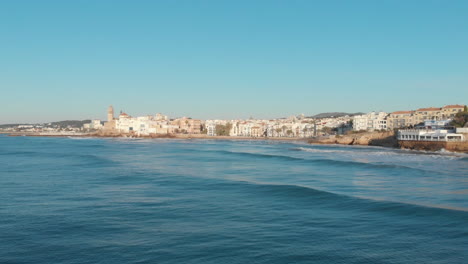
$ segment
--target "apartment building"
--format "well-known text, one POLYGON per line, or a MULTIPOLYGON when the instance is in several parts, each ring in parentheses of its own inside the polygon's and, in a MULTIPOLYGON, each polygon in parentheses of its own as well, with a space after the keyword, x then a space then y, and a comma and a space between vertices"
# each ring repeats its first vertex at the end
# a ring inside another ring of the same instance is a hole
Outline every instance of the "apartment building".
POLYGON ((362 130, 372 131, 377 130, 387 129, 387 113, 383 112, 370 112, 370 113, 363 115, 358 115, 353 117, 353 130, 357 131, 362 130))
POLYGON ((417 125, 423 123, 428 120, 432 120, 436 121, 447 120, 453 119, 457 113, 464 111, 464 105, 448 105, 443 107, 437 108, 438 107, 421 108, 414 111, 400 111, 394 112, 389 115, 387 119, 388 127, 389 129, 400 128, 408 127, 417 125))

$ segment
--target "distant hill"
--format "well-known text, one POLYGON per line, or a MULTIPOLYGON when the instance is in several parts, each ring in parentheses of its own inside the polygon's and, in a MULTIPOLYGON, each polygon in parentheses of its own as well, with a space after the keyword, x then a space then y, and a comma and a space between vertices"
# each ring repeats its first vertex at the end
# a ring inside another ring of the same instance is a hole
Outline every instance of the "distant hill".
POLYGON ((349 116, 360 115, 365 114, 360 112, 356 113, 352 113, 336 112, 328 112, 326 113, 321 113, 310 117, 313 118, 325 118, 336 117, 340 117, 348 115, 349 116))
POLYGON ((83 126, 83 124, 89 123, 92 121, 90 120, 64 120, 66 121, 51 122, 51 126, 68 127, 68 126, 72 127, 76 127, 78 128, 83 126))
POLYGON ((15 127, 19 125, 25 125, 23 124, 2 124, 1 123, 0 128, 4 128, 15 127))
POLYGON ((16 127, 20 125, 28 125, 48 127, 60 127, 65 128, 70 126, 71 127, 79 128, 83 126, 83 124, 89 123, 92 121, 90 120, 66 120, 64 121, 52 122, 42 123, 28 124, 28 123, 8 124, 2 124, 1 123, 0 128, 3 128, 16 127))

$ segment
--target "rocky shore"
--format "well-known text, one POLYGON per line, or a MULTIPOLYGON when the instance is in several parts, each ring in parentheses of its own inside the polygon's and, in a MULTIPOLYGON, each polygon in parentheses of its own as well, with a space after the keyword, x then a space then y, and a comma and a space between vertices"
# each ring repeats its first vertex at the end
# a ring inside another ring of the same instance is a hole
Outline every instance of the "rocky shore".
POLYGON ((444 150, 456 152, 468 153, 468 141, 455 142, 433 141, 398 141, 394 132, 392 130, 387 132, 368 132, 352 134, 340 136, 335 136, 323 137, 309 140, 309 143, 314 144, 331 144, 354 145, 379 146, 386 147, 428 151, 437 151, 444 150))
POLYGON ((309 143, 314 144, 332 144, 355 145, 364 145, 375 146, 392 147, 394 148, 399 147, 395 134, 392 130, 387 132, 368 132, 352 134, 345 135, 341 135, 325 137, 320 137, 315 139, 309 140, 309 143))

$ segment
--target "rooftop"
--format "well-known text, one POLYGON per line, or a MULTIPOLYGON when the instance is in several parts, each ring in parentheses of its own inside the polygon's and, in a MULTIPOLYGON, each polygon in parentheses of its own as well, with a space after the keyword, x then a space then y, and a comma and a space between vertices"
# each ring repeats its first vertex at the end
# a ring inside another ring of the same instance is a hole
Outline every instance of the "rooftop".
POLYGON ((416 111, 440 111, 441 109, 442 108, 430 107, 428 108, 421 108, 416 111))
POLYGON ((390 113, 392 114, 411 114, 414 112, 412 111, 396 111, 394 112, 390 113))
POLYGON ((464 105, 447 105, 442 108, 464 108, 464 105))

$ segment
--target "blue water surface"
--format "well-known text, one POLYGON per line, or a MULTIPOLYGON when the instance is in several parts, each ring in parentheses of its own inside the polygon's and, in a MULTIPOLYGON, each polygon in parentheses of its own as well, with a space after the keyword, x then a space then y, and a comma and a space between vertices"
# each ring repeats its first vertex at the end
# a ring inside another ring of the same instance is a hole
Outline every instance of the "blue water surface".
POLYGON ((142 139, 57 138, 0 136, 0 263, 273 263, 468 263, 468 155, 443 152, 420 152, 370 147, 312 145, 269 141, 142 139))

